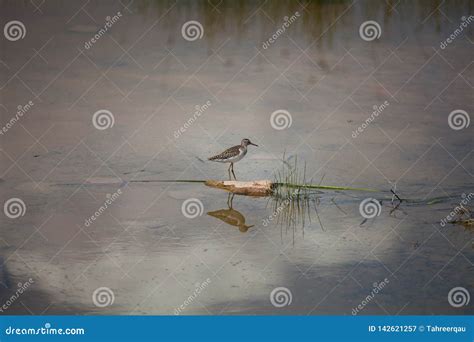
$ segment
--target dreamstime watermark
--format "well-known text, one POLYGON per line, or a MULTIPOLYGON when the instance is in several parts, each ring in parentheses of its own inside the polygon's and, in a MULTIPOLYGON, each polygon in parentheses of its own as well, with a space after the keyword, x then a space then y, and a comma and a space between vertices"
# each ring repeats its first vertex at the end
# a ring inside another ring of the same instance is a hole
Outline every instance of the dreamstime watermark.
POLYGON ((270 301, 273 306, 278 308, 282 308, 282 307, 291 305, 292 301, 292 294, 290 290, 288 288, 284 287, 277 287, 272 290, 270 294, 270 301))
POLYGON ((85 227, 89 227, 97 218, 101 216, 103 212, 105 212, 114 201, 122 194, 122 190, 118 189, 117 191, 112 194, 107 194, 106 197, 107 198, 104 202, 98 209, 95 213, 85 220, 84 225, 85 227))
POLYGON ((461 202, 444 218, 440 221, 440 226, 445 227, 447 223, 451 222, 455 217, 462 214, 466 211, 464 207, 466 205, 474 198, 474 193, 469 193, 467 196, 464 192, 461 196, 462 198, 461 202))
POLYGON ((95 306, 103 308, 114 304, 115 298, 114 292, 109 288, 107 287, 100 287, 95 290, 94 291, 92 295, 92 300, 95 306))
POLYGON ((122 16, 122 14, 119 10, 115 15, 111 17, 109 16, 106 17, 106 22, 103 27, 99 29, 93 37, 88 41, 84 43, 84 48, 88 50, 89 49, 116 23, 122 16))
POLYGON ((17 110, 15 114, 4 126, 0 128, 0 135, 3 135, 17 123, 23 116, 25 114, 34 106, 34 101, 30 101, 24 105, 18 105, 17 110))
POLYGON ((381 203, 377 200, 373 198, 366 198, 360 203, 359 207, 359 211, 362 216, 367 219, 374 218, 380 215, 382 207, 381 208, 381 203))
POLYGON ((289 17, 287 16, 284 17, 284 22, 281 26, 281 27, 276 30, 271 37, 267 39, 268 40, 262 43, 262 48, 264 49, 268 49, 268 47, 272 44, 282 35, 283 35, 290 26, 292 24, 300 17, 300 14, 297 10, 294 14, 289 17))
POLYGON ((461 130, 465 128, 468 128, 470 124, 470 118, 469 114, 465 111, 460 109, 456 109, 458 110, 454 110, 449 114, 448 119, 448 124, 451 129, 456 130, 461 130))
POLYGON ((195 198, 189 198, 182 203, 181 210, 183 215, 187 218, 192 219, 202 215, 204 210, 203 204, 199 199, 195 198))
POLYGON ((18 328, 10 326, 7 328, 5 328, 5 334, 8 335, 85 335, 85 328, 53 328, 50 323, 44 323, 44 327, 36 328, 18 328))
POLYGON ((11 295, 0 308, 0 312, 2 312, 2 313, 8 309, 34 282, 33 278, 29 278, 25 283, 18 283, 17 285, 17 289, 14 294, 11 295))
POLYGON ((25 215, 26 211, 26 205, 22 199, 18 198, 11 198, 4 202, 4 213, 8 218, 15 219, 25 215))
POLYGON ((174 136, 177 140, 181 135, 185 133, 187 129, 189 129, 194 122, 209 108, 212 104, 210 100, 207 100, 205 104, 201 105, 196 105, 195 107, 195 111, 191 117, 184 123, 184 125, 174 132, 174 136))
POLYGON ((271 221, 278 217, 279 214, 290 204, 292 199, 298 195, 299 190, 296 190, 277 207, 272 213, 272 214, 262 220, 262 226, 267 227, 271 221))
POLYGON ((5 24, 4 29, 4 35, 6 39, 13 42, 13 41, 17 41, 24 38, 26 35, 26 28, 24 24, 20 21, 16 20, 14 20, 5 24))
POLYGON ((204 282, 201 283, 197 283, 194 292, 188 297, 184 300, 183 304, 173 310, 175 315, 180 315, 183 310, 194 301, 203 290, 211 283, 211 279, 207 278, 204 282))
POLYGON ((114 126, 115 121, 114 116, 110 111, 103 109, 100 110, 94 113, 92 120, 94 127, 99 130, 105 130, 114 126))
POLYGON ((384 280, 379 283, 375 282, 373 285, 372 292, 371 290, 370 294, 365 297, 360 304, 356 305, 358 306, 354 308, 352 310, 352 315, 356 315, 365 308, 365 306, 369 304, 380 291, 385 288, 389 281, 386 277, 384 280))
POLYGON ((448 296, 448 301, 451 306, 457 308, 468 305, 470 301, 470 294, 468 290, 466 288, 462 287, 454 287, 449 291, 448 296))
POLYGON ((447 46, 453 42, 457 37, 463 33, 463 32, 474 19, 474 15, 471 15, 468 17, 463 16, 461 19, 461 23, 458 28, 451 33, 450 36, 440 43, 440 48, 444 50, 447 46))
POLYGON ((391 104, 387 101, 385 101, 380 105, 375 105, 373 106, 373 110, 371 114, 357 129, 352 132, 352 138, 357 138, 374 120, 391 104))
POLYGON ((188 21, 182 25, 181 32, 183 38, 188 41, 194 41, 200 39, 202 39, 204 32, 204 31, 203 27, 201 23, 197 21, 191 20, 192 21, 188 21))
POLYGON ((276 130, 283 130, 292 126, 292 117, 290 113, 286 110, 282 109, 280 109, 273 112, 270 117, 270 123, 272 127, 276 130))
POLYGON ((382 34, 382 30, 378 22, 371 20, 370 21, 366 21, 361 24, 359 28, 359 34, 361 38, 365 41, 372 41, 380 38, 381 34, 382 34))

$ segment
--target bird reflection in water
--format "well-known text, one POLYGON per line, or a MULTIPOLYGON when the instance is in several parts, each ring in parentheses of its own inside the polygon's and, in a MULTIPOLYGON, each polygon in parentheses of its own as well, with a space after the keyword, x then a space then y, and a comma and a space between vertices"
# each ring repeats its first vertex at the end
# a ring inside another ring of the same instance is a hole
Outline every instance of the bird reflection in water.
POLYGON ((237 210, 233 209, 232 205, 234 194, 229 193, 227 201, 228 209, 224 209, 208 212, 207 214, 220 220, 228 224, 233 226, 238 227, 239 231, 243 233, 247 232, 249 228, 253 227, 255 225, 245 225, 245 217, 237 210))

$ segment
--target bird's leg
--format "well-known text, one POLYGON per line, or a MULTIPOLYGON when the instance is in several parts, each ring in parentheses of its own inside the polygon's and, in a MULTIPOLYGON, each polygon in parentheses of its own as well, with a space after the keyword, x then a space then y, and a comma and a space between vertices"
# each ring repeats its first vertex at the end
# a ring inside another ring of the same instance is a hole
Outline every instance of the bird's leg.
POLYGON ((229 180, 232 180, 231 174, 231 170, 230 172, 232 166, 232 162, 229 166, 228 170, 229 180))
POLYGON ((228 197, 227 202, 229 209, 232 209, 234 195, 236 194, 230 193, 229 193, 228 197))
POLYGON ((231 163, 231 170, 234 177, 234 180, 237 180, 235 175, 233 167, 233 163, 231 163))

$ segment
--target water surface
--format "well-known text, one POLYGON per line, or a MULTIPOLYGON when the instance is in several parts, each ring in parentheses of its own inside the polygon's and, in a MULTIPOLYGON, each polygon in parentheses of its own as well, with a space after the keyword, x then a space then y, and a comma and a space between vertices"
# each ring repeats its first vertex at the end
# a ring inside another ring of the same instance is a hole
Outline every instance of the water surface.
POLYGON ((115 2, 76 2, 48 1, 41 4, 1 1, 2 23, 20 19, 28 29, 24 39, 14 42, 1 39, 1 126, 10 121, 18 106, 33 101, 31 109, 0 138, 1 203, 15 196, 26 203, 26 215, 13 220, 2 215, 3 303, 30 277, 35 283, 4 312, 11 314, 173 314, 183 304, 182 314, 350 314, 386 278, 387 284, 359 314, 473 314, 472 303, 457 309, 448 304, 448 291, 461 285, 472 293, 474 252, 472 230, 456 225, 440 226, 440 221, 473 190, 473 126, 454 131, 448 124, 448 114, 459 108, 473 115, 472 29, 471 25, 443 50, 440 46, 472 12, 473 1, 402 1, 398 2, 352 1, 261 2, 245 1, 135 1, 125 6, 115 2), (227 193, 196 183, 130 182, 134 180, 227 179, 227 165, 208 162, 206 158, 240 142, 245 137, 258 144, 234 169, 240 180, 273 179, 285 160, 306 163, 307 180, 317 183, 378 189, 377 193, 324 191, 312 195, 303 225, 301 214, 290 225, 277 219, 262 224, 274 211, 272 199, 235 196, 230 209, 227 193), (369 196, 382 200, 381 215, 364 221, 358 204, 369 196), (369 42, 360 38, 359 25, 373 19, 381 26, 381 38, 369 42), (182 38, 181 26, 192 19, 203 25, 203 37, 192 42, 182 38), (113 113, 114 125, 104 131, 94 128, 92 115, 102 108, 113 113), (271 127, 270 114, 281 109, 290 112, 292 125, 279 131, 271 127), (277 309, 269 299, 276 287, 286 287, 292 294, 291 304, 277 309), (93 292, 102 286, 113 290, 114 304, 102 308, 94 305, 93 292), (203 203, 202 215, 189 219, 182 214, 182 202, 194 197, 203 203), (87 49, 84 45, 119 11, 119 19, 87 49), (355 132, 385 100, 389 105, 354 139, 355 132), (94 222, 85 223, 118 189, 122 192, 94 222), (264 45, 297 11, 299 15, 272 44, 264 45), (392 212, 391 187, 406 201, 392 212), (202 292, 184 304, 205 281, 202 292), (195 111, 208 103, 207 108, 196 116, 195 111))

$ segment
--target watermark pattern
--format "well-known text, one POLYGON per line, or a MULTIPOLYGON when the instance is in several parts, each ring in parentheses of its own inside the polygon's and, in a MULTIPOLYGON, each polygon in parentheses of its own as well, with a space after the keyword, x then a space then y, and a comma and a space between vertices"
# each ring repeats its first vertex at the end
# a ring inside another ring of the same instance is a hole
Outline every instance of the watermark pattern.
POLYGON ((280 109, 273 112, 270 117, 270 123, 272 127, 276 130, 283 130, 292 126, 292 117, 290 113, 286 110, 282 109, 280 109))
POLYGON ((195 198, 189 198, 182 203, 181 210, 183 215, 187 218, 192 219, 202 215, 204 210, 203 204, 199 199, 195 198))
POLYGON ((462 198, 461 202, 444 218, 440 221, 440 226, 445 227, 447 223, 451 222, 452 221, 454 217, 461 214, 466 211, 464 207, 466 205, 471 201, 474 196, 474 193, 469 193, 467 196, 464 192, 461 196, 462 198))
POLYGON ((24 24, 20 21, 16 20, 14 20, 5 24, 4 29, 4 35, 6 39, 13 42, 13 41, 17 41, 24 38, 26 35, 26 28, 24 24))
POLYGON ((92 296, 92 300, 95 306, 103 308, 109 306, 113 305, 115 298, 114 292, 109 288, 107 287, 99 287, 93 292, 92 296))
POLYGON ((360 25, 359 30, 359 34, 361 38, 365 41, 372 41, 380 38, 382 31, 380 26, 378 22, 371 20, 370 21, 366 21, 360 25))
POLYGON ((262 48, 264 49, 268 49, 268 47, 272 44, 282 35, 283 35, 290 26, 292 24, 300 17, 300 14, 297 10, 294 14, 289 17, 287 16, 284 17, 284 22, 281 27, 276 30, 271 37, 269 37, 266 41, 262 43, 262 48))
POLYGON ((367 219, 374 218, 382 213, 381 212, 381 203, 377 200, 373 198, 366 198, 360 203, 359 207, 359 211, 362 216, 367 219))
POLYGON ((462 34, 464 30, 468 27, 471 22, 474 21, 474 16, 472 14, 468 17, 463 16, 461 19, 461 23, 458 28, 451 33, 450 36, 440 43, 440 48, 444 50, 447 46, 453 42, 458 36, 462 34))
POLYGON ((451 129, 456 130, 461 130, 469 127, 470 123, 470 117, 469 115, 466 111, 459 109, 455 110, 454 110, 449 114, 448 119, 448 124, 451 129))
POLYGON ((103 27, 99 29, 93 37, 88 41, 84 43, 84 48, 88 50, 89 49, 104 35, 105 35, 108 30, 122 17, 122 14, 119 10, 115 15, 111 17, 109 16, 106 17, 106 22, 103 27))
POLYGON ((85 220, 84 225, 85 227, 89 227, 93 222, 105 212, 113 202, 117 200, 118 197, 122 194, 122 190, 118 189, 117 191, 112 194, 107 194, 106 197, 107 198, 104 202, 98 209, 95 213, 85 220))
POLYGON ((379 292, 386 287, 386 286, 389 282, 389 281, 386 277, 385 279, 378 283, 377 282, 373 283, 373 287, 371 293, 364 298, 361 303, 357 305, 358 306, 352 309, 352 315, 356 315, 364 309, 366 305, 368 305, 379 292))
MULTIPOLYGON (((380 196, 376 192, 350 198, 355 191, 333 190, 324 183, 355 186, 354 181, 371 182, 372 171, 364 166, 386 162, 376 175, 404 183, 410 198, 420 183, 427 198, 441 189, 449 199, 463 185, 469 187, 469 150, 457 148, 454 164, 448 154, 466 141, 464 134, 470 134, 472 58, 467 56, 474 20, 468 8, 459 7, 438 21, 439 12, 450 6, 428 3, 402 9, 405 2, 366 6, 357 2, 315 7, 311 2, 247 5, 243 8, 210 0, 204 4, 164 2, 148 11, 131 3, 94 14, 90 4, 63 12, 51 5, 29 4, 25 11, 9 4, 4 16, 4 43, 8 53, 0 53, 0 67, 8 77, 2 81, 0 136, 7 144, 0 146, 1 162, 0 188, 4 189, 5 240, 12 263, 38 265, 38 255, 52 256, 58 272, 72 263, 75 246, 63 224, 74 220, 78 211, 88 234, 118 209, 129 193, 112 186, 84 211, 75 195, 82 187, 79 176, 100 173, 104 166, 83 149, 100 137, 107 137, 107 146, 95 146, 99 155, 114 163, 123 155, 121 174, 138 182, 154 182, 188 162, 186 156, 171 157, 174 146, 151 153, 142 141, 165 134, 180 147, 196 150, 190 135, 201 133, 214 139, 226 133, 233 139, 256 136, 261 138, 264 151, 249 162, 239 163, 250 181, 269 174, 277 162, 267 150, 283 157, 283 168, 291 160, 307 160, 310 179, 319 174, 334 173, 319 183, 328 196, 306 182, 306 164, 303 180, 276 183, 300 188, 320 223, 352 227, 363 219, 382 220, 384 215, 400 227, 401 234, 417 224, 417 235, 405 243, 396 239, 370 272, 376 275, 362 288, 351 281, 353 266, 373 259, 372 247, 386 244, 385 238, 398 231, 394 225, 379 224, 377 234, 367 234, 368 245, 339 246, 340 234, 325 233, 324 241, 313 241, 304 222, 301 229, 291 226, 293 208, 304 215, 291 190, 281 196, 276 190, 268 198, 277 204, 270 209, 241 202, 242 214, 230 205, 207 219, 206 212, 211 203, 197 192, 178 197, 173 209, 159 205, 154 219, 145 211, 123 213, 123 223, 132 228, 137 219, 144 228, 136 247, 145 257, 158 237, 169 249, 182 244, 183 256, 203 257, 210 271, 249 269, 244 276, 254 273, 245 260, 258 259, 264 267, 261 278, 286 278, 281 283, 247 282, 240 276, 222 283, 197 271, 194 258, 175 260, 173 251, 123 264, 120 253, 109 253, 118 234, 101 234, 86 252, 95 256, 90 260, 83 260, 91 279, 100 277, 112 254, 123 274, 132 273, 143 284, 188 270, 188 288, 171 307, 160 306, 170 294, 162 290, 122 303, 122 294, 141 290, 128 281, 118 285, 105 279, 89 287, 84 299, 75 297, 69 280, 56 282, 66 299, 58 307, 83 300, 93 309, 123 305, 139 312, 173 310, 175 315, 185 315, 212 292, 212 303, 226 303, 230 290, 242 298, 252 291, 239 284, 254 286, 253 299, 245 303, 252 309, 261 302, 276 312, 335 311, 356 315, 369 312, 377 301, 393 312, 421 312, 439 309, 459 311, 470 307, 470 283, 451 283, 439 292, 439 279, 433 273, 441 268, 446 277, 464 271, 465 260, 451 259, 454 254, 469 257, 466 247, 472 226, 453 226, 447 239, 431 239, 432 223, 440 230, 460 221, 452 219, 469 209, 474 199, 473 188, 457 192, 451 204, 441 212, 427 200, 414 208, 409 199, 399 207, 389 207, 390 193, 380 196), (210 219, 228 226, 226 248, 212 249, 211 243, 193 244, 193 237, 178 229, 170 238, 167 232, 184 221, 195 227, 210 219), (328 270, 315 297, 296 268, 303 261, 310 276, 318 272, 312 261, 323 265, 334 264, 330 251, 333 245, 340 248, 341 267, 328 270), (234 237, 236 223, 244 225, 246 210, 264 226, 282 225, 254 236, 250 246, 248 238, 234 237), (430 256, 426 251, 438 249, 435 271, 412 282, 418 270, 431 267, 430 256), (343 113, 352 107, 356 99, 365 108, 354 123, 343 113), (39 26, 46 18, 58 19, 65 34, 39 26), (244 114, 213 117, 220 104, 225 112, 226 108, 242 109, 244 114), (55 243, 32 243, 45 226, 55 243), (249 251, 256 255, 228 265, 228 256, 249 251), (353 170, 346 167, 355 147, 369 158, 352 160, 353 170), (116 109, 129 95, 147 88, 124 108, 116 109), (156 272, 147 272, 156 258, 167 259, 156 272), (345 291, 344 298, 337 299, 330 291, 340 285, 345 291), (399 109, 394 101, 401 101, 400 115, 384 122, 393 109, 399 109), (398 286, 386 271, 385 261, 404 286, 398 286), (147 12, 131 20, 119 11, 147 12), (428 300, 418 292, 432 286, 434 296, 428 300), (251 112, 264 110, 263 127, 258 127, 259 118, 251 112), (339 132, 345 128, 354 140, 340 139, 339 132), (294 263, 278 257, 287 248, 294 263), (440 49, 416 49, 416 41, 440 49), (74 131, 84 123, 92 135, 74 131), (128 110, 141 114, 124 121, 128 110), (418 258, 416 267, 405 267, 414 257, 418 258), (197 132, 207 119, 210 123, 204 132, 197 132), (312 23, 304 12, 315 14, 312 23), (439 59, 445 48, 450 56, 439 59), (390 11, 396 19, 383 18, 390 11), (293 159, 286 159, 288 145, 293 159), (394 290, 394 298, 382 298, 394 290), (214 12, 210 21, 204 12, 214 12), (453 106, 437 106, 438 101, 453 106), (155 59, 162 60, 152 69, 155 59), (319 133, 320 142, 312 138, 319 133)), ((32 298, 39 280, 14 281, 0 304, 0 312, 14 313, 23 301, 35 312, 41 311, 48 296, 32 298)), ((162 186, 151 196, 144 185, 137 185, 137 207, 154 203, 169 190, 162 186)), ((53 283, 59 273, 53 268, 41 276, 53 283)), ((75 285, 87 287, 89 280, 79 275, 75 285)), ((44 321, 34 327, 50 331, 51 324, 44 321)), ((190 178, 199 178, 199 170, 193 169, 190 178)), ((314 219, 310 227, 320 229, 314 219)))
POLYGON ((115 121, 114 116, 110 111, 103 109, 100 110, 94 113, 92 120, 94 127, 99 130, 105 130, 114 126, 115 121))
POLYGON ((200 39, 202 39, 204 32, 203 26, 202 26, 200 22, 193 20, 189 21, 188 21, 182 25, 181 33, 183 38, 188 41, 194 41, 200 39))
POLYGON ((18 283, 17 285, 17 289, 14 294, 11 295, 0 308, 0 312, 2 312, 2 313, 8 309, 21 295, 22 294, 34 283, 34 279, 30 278, 24 283, 18 283))
POLYGON ((387 100, 380 105, 375 105, 373 106, 373 110, 371 114, 357 129, 352 132, 352 138, 356 138, 374 121, 390 104, 387 100))
POLYGON ((262 225, 265 227, 267 227, 271 221, 278 217, 279 214, 289 205, 290 201, 291 200, 286 199, 283 203, 274 210, 272 214, 262 220, 262 225))
POLYGON ((22 199, 18 198, 9 198, 4 204, 4 213, 8 218, 15 219, 25 215, 26 211, 26 205, 22 199))
POLYGON ((281 203, 272 213, 272 214, 262 220, 262 226, 267 227, 271 221, 278 217, 279 214, 290 204, 292 199, 298 194, 299 190, 295 190, 292 194, 281 203))
POLYGON ((193 293, 187 298, 184 301, 179 307, 175 308, 174 313, 176 315, 180 315, 183 310, 195 300, 202 291, 203 290, 211 283, 211 279, 207 278, 204 282, 195 284, 197 285, 193 293))
POLYGON ((187 129, 189 129, 196 120, 209 108, 212 104, 210 100, 209 100, 203 105, 196 105, 195 107, 195 111, 191 117, 186 121, 184 125, 174 132, 174 136, 177 140, 181 135, 185 133, 187 129))
POLYGON ((448 296, 448 301, 451 306, 457 308, 468 305, 470 301, 470 294, 468 290, 466 288, 462 287, 454 287, 449 291, 448 296))
POLYGON ((270 300, 271 304, 275 307, 280 308, 291 305, 292 301, 292 294, 290 290, 288 288, 284 287, 277 287, 272 290, 270 294, 270 300))
POLYGON ((0 129, 0 135, 3 135, 17 123, 20 119, 25 114, 34 106, 34 101, 30 101, 24 105, 20 105, 17 107, 17 111, 15 115, 0 129))

